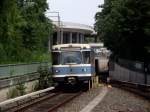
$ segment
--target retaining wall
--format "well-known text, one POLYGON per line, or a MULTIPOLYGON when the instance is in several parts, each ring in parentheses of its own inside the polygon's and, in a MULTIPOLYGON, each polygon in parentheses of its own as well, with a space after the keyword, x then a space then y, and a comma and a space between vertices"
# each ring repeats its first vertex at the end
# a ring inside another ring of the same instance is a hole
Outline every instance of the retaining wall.
POLYGON ((137 83, 139 84, 143 84, 144 86, 146 81, 148 86, 149 84, 150 86, 150 74, 146 74, 141 72, 137 72, 132 70, 130 70, 115 63, 112 64, 114 64, 112 68, 112 69, 109 70, 109 74, 111 78, 111 79, 116 80, 127 82, 137 84, 137 83))
MULTIPOLYGON (((12 86, 0 89, 0 102, 2 102, 8 99, 9 99, 8 94, 10 94, 10 90, 12 90, 15 86, 16 85, 12 86)), ((35 81, 26 82, 25 84, 26 90, 25 91, 26 93, 30 93, 33 92, 34 88, 38 82, 38 80, 33 80, 35 81)))
POLYGON ((50 67, 51 69, 51 64, 46 62, 41 62, 43 63, 37 62, 33 63, 23 64, 14 64, 0 65, 0 102, 4 101, 4 100, 8 99, 8 94, 12 88, 13 88, 17 85, 20 84, 24 84, 26 88, 25 91, 27 93, 33 92, 34 88, 38 81, 39 77, 40 74, 37 71, 40 66, 45 67, 43 66, 50 67))

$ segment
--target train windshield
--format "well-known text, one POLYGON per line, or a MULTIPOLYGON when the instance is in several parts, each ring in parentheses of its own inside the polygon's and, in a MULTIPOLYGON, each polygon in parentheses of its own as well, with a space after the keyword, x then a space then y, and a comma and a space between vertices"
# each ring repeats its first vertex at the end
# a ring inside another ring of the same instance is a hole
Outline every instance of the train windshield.
POLYGON ((82 62, 82 56, 80 51, 69 51, 67 52, 62 52, 61 59, 62 57, 61 61, 62 59, 62 64, 81 64, 82 62))
POLYGON ((90 51, 84 51, 82 52, 83 54, 83 60, 84 64, 89 64, 90 62, 90 51))

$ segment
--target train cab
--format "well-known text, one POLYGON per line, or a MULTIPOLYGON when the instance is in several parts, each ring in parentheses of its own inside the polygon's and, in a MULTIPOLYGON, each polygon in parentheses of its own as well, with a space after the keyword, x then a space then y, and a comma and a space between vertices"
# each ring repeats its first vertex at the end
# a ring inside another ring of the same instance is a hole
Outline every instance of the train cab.
POLYGON ((94 55, 93 51, 89 45, 87 44, 62 44, 60 45, 56 45, 52 47, 53 67, 52 65, 53 75, 53 79, 55 82, 62 83, 62 82, 67 83, 71 83, 86 82, 84 83, 88 82, 95 73, 94 62, 94 55))

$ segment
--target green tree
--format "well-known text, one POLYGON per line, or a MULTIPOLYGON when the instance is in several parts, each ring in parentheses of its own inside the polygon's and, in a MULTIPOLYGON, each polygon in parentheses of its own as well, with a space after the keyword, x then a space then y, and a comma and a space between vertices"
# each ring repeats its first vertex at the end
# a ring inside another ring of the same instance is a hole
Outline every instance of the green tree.
POLYGON ((45 55, 47 53, 48 49, 47 50, 48 44, 47 46, 49 36, 52 32, 52 25, 50 20, 45 16, 45 12, 48 8, 48 6, 46 0, 1 0, 0 3, 0 63, 22 62, 36 61, 40 61, 43 54, 45 55))
POLYGON ((47 51, 47 46, 48 48, 47 42, 48 44, 48 39, 52 31, 52 25, 50 20, 45 16, 45 12, 48 8, 48 6, 46 0, 29 0, 23 1, 25 0, 19 0, 18 3, 19 8, 20 6, 21 13, 23 17, 26 21, 26 25, 22 27, 23 40, 23 44, 24 48, 29 49, 27 50, 31 52, 27 52, 27 55, 30 56, 37 57, 37 55, 41 56, 40 55, 47 51))
POLYGON ((134 60, 138 60, 143 61, 150 60, 149 47, 150 49, 150 4, 149 0, 105 0, 104 4, 102 6, 98 6, 103 9, 102 10, 101 12, 97 12, 95 19, 96 19, 95 28, 98 33, 99 36, 104 43, 114 54, 119 56, 120 58, 124 58, 134 60))
POLYGON ((23 19, 20 14, 16 4, 15 0, 2 0, 0 6, 0 51, 1 49, 0 56, 0 64, 1 62, 10 61, 15 61, 13 60, 19 61, 20 59, 19 55, 22 50, 22 44, 21 31, 20 29, 23 24, 23 19))

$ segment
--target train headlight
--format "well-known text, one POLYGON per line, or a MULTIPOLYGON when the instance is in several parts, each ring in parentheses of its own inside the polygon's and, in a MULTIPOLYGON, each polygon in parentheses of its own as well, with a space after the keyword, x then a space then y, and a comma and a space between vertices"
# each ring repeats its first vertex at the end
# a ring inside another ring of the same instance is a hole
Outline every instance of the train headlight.
POLYGON ((58 73, 59 71, 60 70, 55 70, 55 73, 58 73))
POLYGON ((84 72, 86 72, 88 70, 85 68, 81 70, 84 72))

